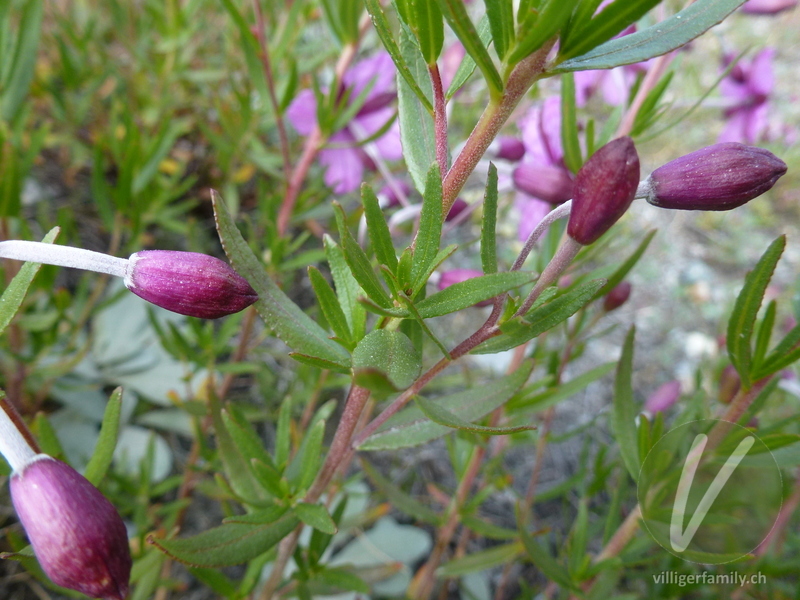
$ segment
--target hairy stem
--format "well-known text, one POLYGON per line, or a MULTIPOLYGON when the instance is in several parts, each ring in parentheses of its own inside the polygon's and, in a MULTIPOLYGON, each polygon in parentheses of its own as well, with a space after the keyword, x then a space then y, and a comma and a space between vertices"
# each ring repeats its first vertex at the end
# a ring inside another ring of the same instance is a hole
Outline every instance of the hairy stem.
POLYGON ((437 64, 429 65, 429 72, 433 90, 434 108, 434 123, 436 147, 436 156, 442 179, 447 174, 448 160, 448 141, 447 118, 444 92, 440 73, 437 64))

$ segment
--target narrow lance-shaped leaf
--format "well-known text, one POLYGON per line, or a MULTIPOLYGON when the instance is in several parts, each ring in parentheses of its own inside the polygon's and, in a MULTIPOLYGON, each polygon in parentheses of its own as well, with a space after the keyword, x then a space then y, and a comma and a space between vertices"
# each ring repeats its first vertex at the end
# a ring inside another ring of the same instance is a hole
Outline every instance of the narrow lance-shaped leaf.
MULTIPOLYGON (((474 71, 476 64, 470 55, 466 55, 462 60, 451 82, 445 95, 446 102, 449 102, 455 94, 467 81, 474 71)), ((485 14, 478 23, 478 34, 484 46, 487 47, 491 41, 491 33, 489 19, 485 14)))
POLYGON ((92 455, 84 473, 85 478, 96 486, 103 480, 112 461, 118 437, 123 389, 119 386, 112 392, 105 410, 99 436, 92 455))
POLYGON ((465 556, 451 560, 440 567, 437 571, 437 576, 444 578, 457 577, 515 562, 519 556, 523 554, 524 548, 520 542, 513 543, 497 546, 484 550, 472 553, 465 556))
POLYGON ((678 13, 663 21, 636 33, 606 42, 582 55, 562 62, 549 72, 550 74, 562 72, 596 69, 609 69, 619 66, 641 62, 680 48, 723 20, 736 9, 743 4, 745 0, 697 0, 678 13))
POLYGON ((793 328, 780 342, 753 375, 753 380, 756 381, 762 378, 777 372, 789 366, 800 358, 800 325, 793 328))
POLYGON ((421 360, 410 339, 401 332, 382 329, 371 332, 364 337, 353 352, 353 369, 356 382, 379 392, 390 392, 404 389, 411 385, 418 376, 421 369, 421 360))
POLYGON ((366 328, 366 313, 362 305, 358 302, 358 298, 364 295, 363 291, 353 276, 346 262, 343 251, 329 235, 325 234, 323 240, 326 256, 335 286, 338 299, 346 318, 354 340, 358 341, 364 336, 366 328))
POLYGON ((423 414, 434 422, 447 427, 487 435, 506 435, 536 428, 532 425, 527 425, 507 427, 495 427, 479 425, 462 419, 435 402, 430 401, 418 395, 414 400, 418 407, 422 410, 423 414))
POLYGON ((327 510, 323 505, 300 502, 294 506, 294 512, 305 524, 324 533, 332 535, 337 532, 337 527, 327 510))
POLYGON ((482 226, 481 227, 481 261, 483 270, 485 274, 497 273, 496 239, 496 227, 498 192, 498 177, 496 165, 490 163, 488 172, 486 189, 484 197, 482 226))
POLYGON ((324 277, 316 267, 309 266, 308 271, 311 284, 317 298, 320 307, 329 325, 334 332, 344 343, 349 344, 353 342, 352 336, 346 319, 335 293, 327 282, 324 277))
MULTIPOLYGON (((16 314, 21 306, 31 282, 41 266, 39 263, 24 263, 9 285, 4 291, 0 301, 0 335, 3 332, 16 314)), ((43 238, 42 242, 47 243, 53 243, 61 228, 55 227, 43 238)))
POLYGON ((0 94, 0 117, 7 122, 13 122, 24 102, 29 90, 30 84, 35 72, 36 56, 40 36, 43 13, 43 0, 30 0, 24 4, 19 25, 17 42, 12 56, 6 57, 12 68, 6 80, 1 82, 2 94, 0 94))
POLYGON ((494 47, 501 61, 504 58, 506 53, 513 43, 515 30, 514 21, 513 0, 485 0, 486 9, 491 29, 492 37, 494 47))
POLYGON ((366 184, 362 184, 361 193, 362 203, 364 207, 369 237, 378 262, 389 267, 392 273, 396 273, 398 262, 390 232, 377 198, 371 187, 366 184))
POLYGON ((364 251, 353 237, 346 225, 343 209, 338 203, 334 201, 334 210, 345 259, 353 275, 370 298, 381 306, 388 308, 392 306, 392 302, 377 276, 364 251))
POLYGON ((516 47, 507 60, 510 64, 516 64, 540 48, 563 28, 567 22, 578 0, 549 0, 540 13, 532 13, 518 29, 522 37, 518 41, 516 47))
POLYGON ((659 4, 662 0, 616 0, 607 6, 598 14, 581 26, 571 29, 569 37, 562 41, 560 54, 564 59, 573 57, 587 52, 610 39, 641 18, 654 7, 659 4))
POLYGON ((746 276, 744 285, 738 296, 728 324, 727 335, 727 345, 729 356, 741 379, 743 389, 748 390, 751 386, 752 354, 751 343, 757 316, 768 285, 771 279, 778 261, 785 247, 786 237, 781 235, 768 248, 752 271, 746 276))
POLYGON ((268 327, 291 348, 301 354, 317 358, 341 367, 346 367, 349 363, 349 356, 346 350, 328 338, 328 334, 293 302, 286 295, 271 279, 240 233, 222 200, 216 193, 212 193, 217 228, 224 250, 235 269, 246 278, 259 295, 255 307, 268 327))
POLYGON ((615 383, 612 423, 616 440, 619 445, 624 464, 634 481, 638 479, 640 467, 640 458, 638 454, 638 436, 635 421, 637 411, 634 402, 632 386, 632 381, 635 328, 631 327, 626 338, 618 365, 615 383))
POLYGON ((379 471, 366 460, 362 460, 360 464, 370 480, 387 498, 391 503, 392 506, 411 517, 420 521, 434 525, 440 525, 442 521, 440 515, 430 508, 424 505, 409 495, 404 492, 390 481, 381 475, 379 471))
POLYGON ((439 249, 442 227, 443 216, 442 209, 442 186, 441 177, 438 167, 435 163, 430 165, 427 174, 421 217, 414 252, 412 268, 412 276, 413 286, 416 291, 426 282, 421 281, 421 276, 434 259, 439 249))
MULTIPOLYGON (((425 191, 426 176, 431 164, 436 162, 436 140, 433 113, 428 111, 424 103, 419 100, 418 96, 403 78, 398 77, 397 83, 398 93, 398 115, 402 145, 404 150, 404 158, 415 187, 423 195, 425 191)), ((428 99, 432 99, 433 93, 429 73, 423 58, 406 27, 402 26, 400 33, 400 50, 411 72, 419 82, 420 93, 428 99)))
POLYGON ((482 72, 493 95, 499 95, 503 89, 503 82, 489 54, 479 36, 468 14, 463 0, 438 0, 441 9, 450 26, 464 46, 467 52, 475 61, 478 67, 482 72))
MULTIPOLYGON (((377 33, 381 41, 394 62, 400 76, 409 89, 417 98, 429 115, 433 115, 433 107, 429 96, 424 93, 412 72, 395 39, 381 4, 380 0, 364 0, 365 4, 377 33)), ((401 94, 401 86, 398 81, 398 95, 401 94)), ((430 84, 429 80, 426 78, 419 81, 424 81, 430 84)))
MULTIPOLYGON (((482 386, 436 399, 436 404, 465 421, 472 422, 485 416, 509 400, 527 380, 533 368, 533 362, 527 361, 513 373, 482 386)), ((409 407, 390 418, 377 432, 368 438, 359 446, 359 450, 386 450, 414 446, 422 444, 452 432, 452 428, 432 422, 418 407, 409 407)))
POLYGON ((235 523, 228 523, 206 531, 196 536, 169 540, 157 538, 151 534, 146 541, 155 545, 172 558, 189 565, 201 567, 213 567, 217 568, 236 565, 249 561, 266 552, 291 532, 299 524, 299 520, 293 514, 287 514, 271 524, 254 525, 235 523))
POLYGON ((570 72, 561 76, 561 138, 564 151, 564 158, 566 165, 573 173, 577 173, 583 163, 578 133, 576 110, 575 84, 574 77, 570 72))

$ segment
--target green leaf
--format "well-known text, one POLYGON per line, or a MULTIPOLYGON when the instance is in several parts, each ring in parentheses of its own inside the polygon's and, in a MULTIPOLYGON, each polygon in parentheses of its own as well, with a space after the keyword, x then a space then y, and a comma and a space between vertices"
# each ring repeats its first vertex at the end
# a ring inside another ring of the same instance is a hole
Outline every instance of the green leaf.
POLYGON ((327 567, 316 572, 309 584, 320 582, 325 588, 325 592, 318 596, 329 595, 332 593, 337 594, 344 592, 357 592, 357 596, 366 596, 370 595, 371 587, 355 574, 348 571, 343 568, 331 568, 327 567))
POLYGON ((236 565, 253 559, 269 550, 295 529, 300 522, 293 514, 287 514, 271 524, 254 525, 235 523, 224 524, 192 537, 168 540, 149 535, 146 541, 155 545, 171 558, 192 566, 217 568, 236 565))
POLYGON ((566 25, 578 0, 549 0, 540 13, 533 10, 530 14, 517 29, 523 37, 519 39, 516 47, 506 61, 511 64, 516 64, 540 48, 566 25))
POLYGON ((497 272, 496 240, 496 227, 498 192, 498 176, 496 166, 490 162, 487 178, 487 183, 484 197, 483 214, 481 230, 481 258, 482 268, 485 274, 491 274, 497 272))
POLYGON ((564 151, 564 160, 566 165, 572 173, 577 173, 583 163, 578 133, 576 110, 575 87, 574 75, 570 73, 561 75, 561 138, 564 151))
POLYGON ((609 69, 622 65, 637 63, 665 54, 686 44, 723 20, 736 9, 743 4, 745 0, 697 0, 675 15, 663 21, 636 33, 606 42, 583 55, 560 62, 549 74, 572 71, 596 69, 609 69))
POLYGON ((508 402, 508 410, 513 411, 521 409, 533 409, 540 411, 570 397, 584 389, 591 383, 603 377, 615 369, 616 363, 608 362, 597 367, 572 379, 538 393, 530 394, 521 394, 508 402))
POLYGON ((353 339, 344 313, 340 305, 337 297, 334 291, 330 286, 325 278, 316 267, 309 266, 308 271, 311 284, 316 296, 321 310, 335 335, 347 344, 353 343, 353 339))
POLYGON ((486 7, 486 12, 489 20, 494 46, 500 60, 502 61, 506 53, 513 43, 515 27, 514 23, 513 0, 484 0, 486 7))
POLYGON ((594 300, 607 294, 622 281, 637 263, 646 250, 658 230, 654 229, 647 233, 636 249, 607 279, 605 284, 598 290, 592 300, 594 300))
POLYGON ((404 389, 411 385, 419 375, 421 368, 421 359, 409 338, 401 332, 381 329, 370 333, 363 338, 354 351, 352 361, 355 381, 377 391, 390 392, 404 389))
MULTIPOLYGON (((449 102, 455 94, 467 81, 474 71, 476 64, 470 55, 466 55, 462 60, 451 82, 445 95, 446 102, 449 102)), ((485 14, 478 23, 478 35, 486 48, 491 41, 491 33, 489 19, 485 14)))
POLYGON ((338 532, 336 525, 326 509, 323 505, 300 502, 294 506, 293 510, 299 519, 309 526, 324 533, 332 535, 338 532))
POLYGON ((366 313, 362 305, 358 302, 358 298, 365 294, 353 276, 346 262, 343 251, 329 235, 325 234, 323 240, 327 260, 330 267, 338 299, 347 320, 349 328, 353 335, 353 340, 357 342, 366 334, 366 313))
POLYGON ((472 354, 490 354, 514 348, 536 337, 563 322, 594 299, 598 289, 604 286, 606 280, 594 280, 578 286, 548 303, 534 309, 523 318, 508 321, 500 326, 503 335, 486 341, 473 350, 472 354))
POLYGON ((234 268, 249 281, 260 297, 254 305, 268 327, 291 348, 300 354, 319 358, 344 367, 348 367, 349 357, 345 349, 335 342, 329 339, 327 333, 295 304, 286 295, 267 274, 262 264, 252 251, 240 233, 222 200, 216 193, 212 192, 212 198, 215 211, 216 226, 224 249, 234 268))
MULTIPOLYGON (((471 422, 484 417, 509 400, 527 380, 533 368, 532 362, 528 361, 513 373, 485 385, 439 398, 435 400, 436 404, 464 421, 471 422)), ((359 446, 359 450, 388 450, 419 445, 440 437, 453 431, 449 427, 432 422, 418 407, 409 407, 390 418, 377 432, 368 438, 359 446)))
POLYGON ((431 524, 437 526, 442 524, 442 517, 432 509, 424 505, 402 490, 393 483, 381 475, 379 471, 366 460, 362 460, 361 463, 362 468, 370 480, 387 498, 391 502, 392 507, 419 521, 431 524))
POLYGON ((325 419, 320 419, 309 428, 299 449, 286 469, 286 478, 294 487, 295 491, 302 492, 310 486, 316 476, 322 461, 322 445, 325 432, 325 419))
POLYGON ((272 458, 266 450, 263 441, 252 425, 237 407, 235 404, 229 402, 221 413, 222 420, 227 430, 243 457, 250 460, 256 459, 274 468, 272 458))
POLYGON ((374 252, 379 264, 386 265, 392 273, 397 273, 398 262, 390 232, 383 213, 379 205, 378 200, 371 187, 362 183, 361 192, 362 203, 364 207, 367 229, 374 252))
POLYGON ((419 228, 416 238, 416 244, 414 250, 412 268, 412 286, 416 292, 426 283, 421 279, 435 258, 439 250, 443 220, 442 193, 442 185, 441 176, 437 163, 429 164, 426 180, 419 228))
POLYGON ((634 403, 632 380, 635 327, 631 327, 627 335, 617 369, 612 416, 612 424, 616 441, 619 445, 624 464, 634 481, 638 479, 640 468, 640 458, 638 454, 638 435, 635 420, 638 411, 634 403))
POLYGON ((508 272, 494 273, 466 280, 452 285, 420 301, 415 305, 420 315, 424 318, 429 318, 449 314, 495 297, 510 290, 533 281, 539 276, 535 273, 514 271, 516 272, 508 272))
POLYGON ((253 84, 261 98, 269 98, 269 93, 263 65, 260 59, 260 50, 258 43, 249 23, 245 19, 239 11, 233 0, 222 0, 222 4, 234 22, 241 38, 242 45, 242 49, 247 67, 249 77, 249 81, 253 84))
POLYGON ((112 461, 117 441, 120 421, 121 404, 123 389, 118 386, 111 394, 105 410, 99 436, 92 455, 83 474, 94 486, 98 485, 103 479, 112 461))
POLYGON ((752 271, 746 276, 744 285, 736 300, 733 312, 728 323, 727 336, 727 345, 729 356, 741 379, 743 389, 748 390, 751 386, 752 355, 751 342, 757 316, 767 287, 771 279, 778 261, 785 247, 786 237, 781 235, 768 248, 752 271))
POLYGON ((752 379, 756 381, 775 373, 789 366, 800 358, 800 324, 790 331, 756 370, 753 374, 752 379))
POLYGON ((359 36, 359 19, 362 8, 360 0, 322 0, 323 10, 327 21, 332 31, 342 46, 358 41, 359 36))
POLYGON ((441 10, 448 23, 465 48, 468 55, 472 57, 481 70, 493 96, 498 96, 502 93, 504 86, 502 79, 468 14, 463 0, 438 0, 441 10))
MULTIPOLYGON (((365 4, 377 33, 394 62, 399 75, 402 79, 402 84, 398 79, 398 101, 401 96, 404 83, 417 98, 432 119, 433 108, 430 98, 433 93, 426 95, 420 87, 392 33, 387 19, 379 0, 364 0, 365 4)), ((427 75, 421 81, 431 86, 427 75)))
POLYGON ((768 304, 763 318, 759 324, 756 337, 755 350, 753 357, 753 371, 757 371, 763 362, 769 348, 771 338, 776 318, 777 304, 775 300, 771 300, 768 304))
POLYGON ((425 270, 421 272, 417 279, 420 287, 413 287, 413 297, 416 297, 422 293, 426 288, 426 284, 434 270, 435 270, 458 249, 458 245, 452 244, 438 251, 425 270))
POLYGON ((537 427, 530 425, 517 426, 509 427, 492 427, 475 424, 460 418, 438 404, 424 399, 423 397, 417 396, 414 399, 416 404, 426 416, 434 422, 450 428, 488 435, 506 435, 523 431, 535 429, 537 427))
POLYGON ((616 0, 607 6, 598 14, 583 24, 570 29, 569 36, 562 42, 559 54, 565 59, 584 54, 610 39, 641 18, 654 7, 659 4, 662 0, 616 0))
POLYGON ((513 542, 513 543, 497 546, 484 550, 471 553, 463 557, 452 560, 446 563, 437 570, 436 575, 442 578, 457 577, 514 562, 523 554, 524 548, 521 542, 513 542))
MULTIPOLYGON (((427 174, 432 164, 436 163, 436 140, 433 114, 404 79, 398 77, 397 85, 398 93, 398 115, 404 158, 413 182, 420 194, 424 194, 427 174)), ((419 82, 420 92, 425 97, 428 104, 432 103, 433 93, 429 73, 419 49, 405 28, 400 29, 400 49, 411 71, 419 82)))
POLYGON ((345 217, 342 207, 334 201, 334 210, 345 259, 353 276, 358 282, 370 298, 382 307, 389 308, 394 305, 383 287, 369 260, 363 250, 350 232, 345 222, 345 217))
MULTIPOLYGON (((43 12, 43 0, 28 0, 24 5, 17 30, 18 34, 13 54, 9 56, 5 51, 11 48, 2 48, 4 61, 10 61, 3 65, 3 70, 12 67, 4 81, 0 81, 0 120, 8 122, 14 121, 28 94, 30 84, 35 74, 36 58, 40 35, 43 12)), ((0 40, 7 43, 12 40, 0 40)))
POLYGON ((435 0, 398 0, 397 5, 400 13, 418 41, 422 55, 427 65, 435 65, 443 47, 444 37, 443 17, 435 0))
POLYGON ((286 395, 281 404, 279 411, 276 431, 275 450, 275 463, 277 467, 281 469, 287 465, 291 451, 291 435, 292 425, 291 421, 292 405, 292 399, 290 395, 286 395))
MULTIPOLYGON (((40 263, 25 262, 5 290, 0 298, 0 335, 3 332, 19 310, 21 306, 31 282, 41 266, 40 263)), ((60 230, 58 226, 49 231, 42 241, 44 243, 53 243, 60 230)))
POLYGON ((523 545, 528 556, 535 566, 549 579, 567 589, 574 589, 574 585, 571 580, 568 571, 556 561, 549 551, 542 547, 527 531, 524 525, 520 524, 519 529, 523 545))
MULTIPOLYGON (((43 453, 52 456, 61 460, 65 459, 64 451, 56 432, 45 413, 39 412, 36 416, 33 425, 33 432, 40 446, 43 453)), ((0 390, 0 399, 6 397, 5 393, 0 390)), ((6 474, 10 474, 10 470, 6 474)))

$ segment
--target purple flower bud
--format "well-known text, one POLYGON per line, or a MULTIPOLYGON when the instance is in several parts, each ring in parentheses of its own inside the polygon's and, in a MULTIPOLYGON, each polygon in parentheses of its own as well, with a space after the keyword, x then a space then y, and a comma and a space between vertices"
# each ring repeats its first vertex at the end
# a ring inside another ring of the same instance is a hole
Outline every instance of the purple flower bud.
POLYGON ((644 410, 650 414, 654 414, 658 412, 663 412, 667 410, 677 402, 681 393, 681 386, 679 381, 674 380, 666 383, 661 386, 651 395, 647 399, 645 405, 644 410))
POLYGON ((617 285, 606 295, 603 303, 603 307, 606 312, 610 312, 622 306, 628 299, 632 290, 632 286, 628 281, 623 281, 617 285))
POLYGON ((570 172, 564 168, 552 165, 544 165, 522 164, 513 171, 513 180, 516 187, 527 194, 551 204, 560 204, 573 197, 574 179, 570 172))
POLYGON ((68 465, 45 455, 38 455, 33 461, 11 476, 10 488, 13 505, 26 531, 40 565, 54 583, 96 598, 111 600, 124 600, 128 591, 131 561, 126 528, 115 508, 90 482, 68 465))
POLYGON ((190 252, 151 250, 132 254, 124 280, 127 288, 135 294, 156 305, 180 314, 202 318, 213 319, 241 311, 255 302, 259 298, 248 282, 223 261, 207 255, 190 252))
POLYGON ((598 239, 625 213, 635 197, 639 179, 639 158, 632 139, 626 136, 613 140, 595 152, 579 171, 576 177, 573 199, 567 230, 569 236, 582 245, 589 245, 598 239))
POLYGON ((450 221, 456 218, 463 211, 468 208, 469 204, 461 198, 457 198, 452 205, 448 214, 445 219, 446 221, 450 221))
MULTIPOLYGON (((452 285, 474 278, 482 276, 483 272, 479 270, 471 269, 453 269, 442 273, 437 286, 440 291, 452 285)), ((475 306, 481 307, 486 306, 491 306, 494 300, 490 299, 477 303, 475 306)))
POLYGON ((742 12, 751 14, 762 15, 773 15, 789 9, 794 8, 797 4, 797 0, 748 0, 741 8, 742 12))
POLYGON ((741 380, 735 368, 731 365, 727 365, 720 374, 718 393, 718 399, 720 403, 729 404, 740 390, 741 380))
POLYGON ((648 202, 658 207, 683 210, 707 210, 716 211, 729 210, 742 205, 770 189, 787 170, 787 165, 767 150, 734 142, 728 142, 709 146, 674 160, 654 170, 645 183, 648 202))
POLYGON ((525 154, 525 144, 519 139, 508 136, 503 136, 498 139, 496 144, 497 148, 495 154, 496 158, 512 162, 516 162, 521 160, 525 154))

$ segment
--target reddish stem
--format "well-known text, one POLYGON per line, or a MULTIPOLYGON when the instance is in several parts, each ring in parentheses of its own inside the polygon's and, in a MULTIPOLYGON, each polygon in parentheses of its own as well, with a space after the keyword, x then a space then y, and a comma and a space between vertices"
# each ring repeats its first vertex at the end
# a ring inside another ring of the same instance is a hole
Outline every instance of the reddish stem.
POLYGON ((445 98, 441 77, 438 66, 435 62, 434 64, 429 66, 429 72, 432 84, 434 105, 434 123, 436 147, 436 156, 442 179, 447 174, 448 152, 448 141, 447 120, 445 98))

